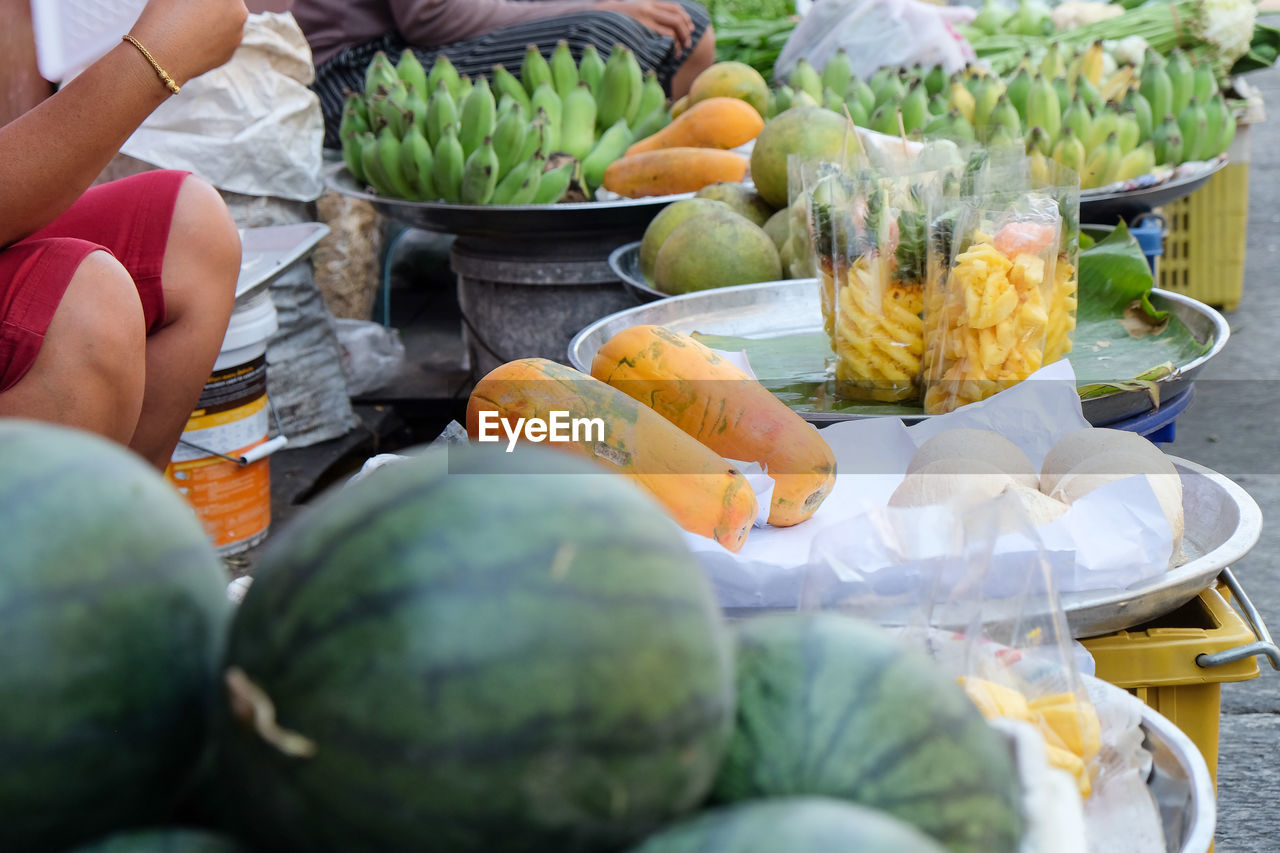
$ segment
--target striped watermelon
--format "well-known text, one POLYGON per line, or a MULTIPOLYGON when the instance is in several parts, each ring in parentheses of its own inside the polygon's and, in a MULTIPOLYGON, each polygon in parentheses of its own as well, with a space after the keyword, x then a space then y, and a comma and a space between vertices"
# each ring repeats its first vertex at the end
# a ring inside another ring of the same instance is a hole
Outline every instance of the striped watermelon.
POLYGON ((658 832, 630 853, 844 853, 946 853, 937 842, 913 827, 886 814, 847 801, 821 797, 780 797, 750 801, 709 810, 658 832))
POLYGON ((119 833, 85 846, 76 848, 72 853, 248 853, 247 849, 229 837, 202 830, 176 827, 139 830, 119 833))
POLYGON ((0 419, 0 819, 0 850, 59 850, 119 828, 164 820, 205 747, 215 669, 229 613, 225 569, 186 502, 139 456, 105 439, 69 428, 0 419))
POLYGON ((715 796, 724 803, 770 796, 813 795, 837 797, 885 811, 935 837, 952 853, 1009 853, 1018 850, 1022 829, 1020 791, 1010 745, 983 718, 958 684, 922 652, 904 646, 884 628, 829 612, 780 614, 749 619, 736 625, 738 710, 736 730, 715 787, 715 796))
POLYGON ((256 708, 271 706, 282 732, 248 728, 247 705, 231 706, 224 739, 227 789, 250 837, 273 850, 582 851, 618 849, 704 801, 723 753, 733 718, 731 643, 710 589, 678 530, 658 504, 631 483, 569 454, 532 445, 512 454, 473 447, 428 451, 331 492, 286 525, 261 555, 258 573, 233 623, 227 660, 238 697, 257 694, 256 708))

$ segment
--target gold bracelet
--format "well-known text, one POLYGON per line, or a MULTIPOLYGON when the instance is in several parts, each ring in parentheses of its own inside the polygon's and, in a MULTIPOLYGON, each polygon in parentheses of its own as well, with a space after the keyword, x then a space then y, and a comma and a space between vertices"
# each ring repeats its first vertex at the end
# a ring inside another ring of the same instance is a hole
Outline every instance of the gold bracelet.
POLYGON ((180 94, 181 88, 163 68, 159 64, 148 50, 135 38, 132 35, 126 34, 122 36, 122 40, 130 43, 137 48, 152 66, 163 83, 173 95, 180 94))

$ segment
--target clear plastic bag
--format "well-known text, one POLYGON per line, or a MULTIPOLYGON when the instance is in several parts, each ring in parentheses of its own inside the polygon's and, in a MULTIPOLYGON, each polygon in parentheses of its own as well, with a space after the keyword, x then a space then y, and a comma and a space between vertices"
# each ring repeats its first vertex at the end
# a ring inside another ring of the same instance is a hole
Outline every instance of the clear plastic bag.
POLYGON ((1044 357, 1045 365, 1067 356, 1072 350, 1078 303, 1078 275, 1080 244, 1080 177, 1077 172, 1052 160, 1047 160, 1031 172, 1032 188, 1049 193, 1058 205, 1061 221, 1061 232, 1049 306, 1049 315, 1044 357))
POLYGON ((821 68, 842 47, 852 61, 853 73, 865 79, 881 66, 905 67, 918 64, 927 67, 939 64, 950 74, 976 59, 972 48, 953 28, 954 24, 970 23, 976 16, 976 11, 968 8, 937 5, 919 0, 824 0, 813 4, 793 31, 774 66, 774 80, 785 80, 800 58, 805 58, 816 68, 821 68))
POLYGON ((1056 200, 1047 192, 1024 189, 1030 185, 1028 166, 1020 160, 991 163, 968 177, 960 197, 945 198, 931 217, 929 276, 925 298, 925 413, 941 414, 986 398, 1029 376, 1043 365, 1050 303, 1061 236, 1061 218, 1056 200))
POLYGON ((405 348, 397 329, 384 327, 378 323, 347 318, 334 318, 335 329, 341 352, 341 367, 346 379, 349 396, 355 397, 379 389, 393 379, 405 363, 405 348))

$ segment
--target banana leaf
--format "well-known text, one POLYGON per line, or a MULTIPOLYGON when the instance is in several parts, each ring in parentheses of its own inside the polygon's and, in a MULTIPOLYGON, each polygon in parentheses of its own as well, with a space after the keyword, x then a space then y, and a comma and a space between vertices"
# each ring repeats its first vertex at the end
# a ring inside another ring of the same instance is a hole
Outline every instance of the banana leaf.
MULTIPOLYGON (((1137 242, 1121 224, 1107 238, 1095 243, 1082 233, 1079 276, 1079 308, 1071 360, 1082 400, 1117 392, 1143 391, 1159 406, 1160 379, 1207 352, 1213 342, 1199 343, 1176 315, 1151 303, 1153 281, 1150 268, 1137 242)), ((745 351, 758 380, 792 408, 803 413, 916 416, 924 414, 918 405, 878 403, 845 400, 836 395, 827 364, 832 355, 829 341, 815 316, 815 330, 766 338, 734 337, 694 333, 704 344, 723 351, 745 351)))

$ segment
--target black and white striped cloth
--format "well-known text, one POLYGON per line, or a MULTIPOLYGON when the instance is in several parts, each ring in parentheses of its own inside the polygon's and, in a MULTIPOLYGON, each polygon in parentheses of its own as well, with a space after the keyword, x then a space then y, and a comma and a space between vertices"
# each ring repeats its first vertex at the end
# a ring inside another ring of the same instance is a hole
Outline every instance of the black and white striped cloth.
MULTIPOLYGON (((438 54, 446 54, 460 74, 474 77, 489 74, 494 64, 501 64, 517 76, 528 44, 536 44, 548 59, 560 39, 567 40, 576 61, 588 43, 593 44, 604 60, 616 44, 624 44, 634 51, 642 69, 655 71, 665 90, 669 92, 671 79, 689 52, 673 50, 674 40, 648 29, 632 18, 617 12, 600 11, 576 13, 514 25, 478 38, 437 47, 413 49, 428 70, 438 54)), ((325 123, 325 148, 340 148, 337 132, 346 91, 363 91, 365 69, 379 49, 395 60, 408 45, 397 33, 390 33, 365 44, 341 51, 316 69, 316 79, 311 87, 319 97, 325 123)), ((696 45, 709 27, 709 14, 703 6, 691 0, 678 0, 688 11, 695 26, 691 44, 696 45)))

